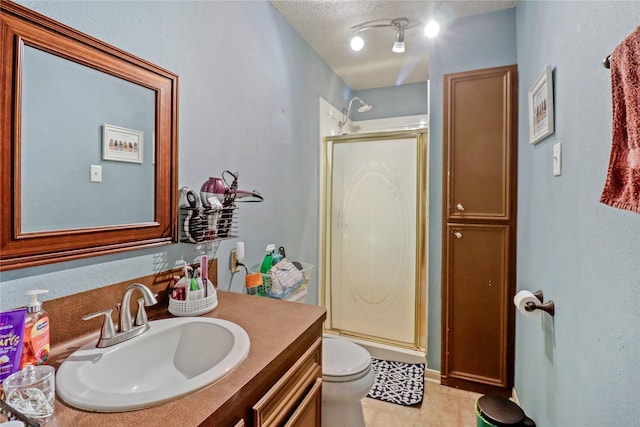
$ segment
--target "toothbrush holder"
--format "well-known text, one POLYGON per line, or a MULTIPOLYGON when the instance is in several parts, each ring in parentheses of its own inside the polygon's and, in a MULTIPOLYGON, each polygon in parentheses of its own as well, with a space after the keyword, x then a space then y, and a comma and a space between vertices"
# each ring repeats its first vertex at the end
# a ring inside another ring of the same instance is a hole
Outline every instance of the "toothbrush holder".
POLYGON ((210 280, 207 280, 208 283, 207 288, 208 297, 198 297, 203 291, 188 291, 187 300, 177 300, 170 297, 168 311, 175 316, 198 316, 212 311, 218 304, 217 294, 215 288, 210 280))

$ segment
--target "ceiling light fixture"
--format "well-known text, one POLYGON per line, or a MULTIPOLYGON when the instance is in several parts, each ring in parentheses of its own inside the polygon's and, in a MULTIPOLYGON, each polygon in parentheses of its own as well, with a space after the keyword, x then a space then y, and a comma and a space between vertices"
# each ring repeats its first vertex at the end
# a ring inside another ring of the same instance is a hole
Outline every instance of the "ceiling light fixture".
POLYGON ((424 32, 426 37, 431 38, 432 38, 436 37, 439 32, 440 28, 440 26, 438 22, 434 20, 430 20, 425 26, 424 32))
POLYGON ((408 20, 403 18, 399 19, 396 19, 390 22, 395 25, 396 35, 396 39, 392 47, 392 51, 398 53, 403 53, 405 50, 404 38, 405 34, 405 29, 408 25, 408 20))
POLYGON ((352 32, 355 34, 351 41, 351 46, 353 50, 358 51, 364 46, 364 39, 357 34, 359 33, 374 28, 381 28, 386 27, 393 28, 396 34, 394 43, 392 49, 393 52, 401 53, 405 51, 405 45, 404 41, 405 37, 405 31, 410 28, 420 25, 420 23, 411 24, 407 18, 398 18, 394 19, 385 19, 370 21, 351 27, 352 32))
POLYGON ((352 50, 356 51, 360 51, 364 46, 364 41, 361 37, 356 35, 351 39, 351 43, 350 43, 352 50))

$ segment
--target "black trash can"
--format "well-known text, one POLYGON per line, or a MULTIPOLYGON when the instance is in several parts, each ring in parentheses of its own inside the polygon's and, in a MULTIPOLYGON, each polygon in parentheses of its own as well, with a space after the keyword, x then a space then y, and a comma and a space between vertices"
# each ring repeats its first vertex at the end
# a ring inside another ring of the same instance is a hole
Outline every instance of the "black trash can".
POLYGON ((505 398, 497 396, 486 395, 477 399, 476 403, 477 427, 536 427, 535 422, 525 415, 524 411, 514 402, 505 398))

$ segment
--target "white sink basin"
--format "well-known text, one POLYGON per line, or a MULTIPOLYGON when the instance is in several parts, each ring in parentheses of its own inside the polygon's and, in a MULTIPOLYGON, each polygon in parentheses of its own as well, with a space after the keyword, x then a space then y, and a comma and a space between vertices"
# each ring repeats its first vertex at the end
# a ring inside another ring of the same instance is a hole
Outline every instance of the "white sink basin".
POLYGON ((98 412, 116 412, 136 410, 160 404, 201 389, 228 374, 245 359, 249 351, 249 337, 241 327, 231 322, 216 318, 182 317, 149 322, 150 329, 140 336, 108 348, 95 348, 97 340, 82 347, 69 356, 58 369, 56 381, 56 391, 59 397, 70 405, 81 409, 98 412))

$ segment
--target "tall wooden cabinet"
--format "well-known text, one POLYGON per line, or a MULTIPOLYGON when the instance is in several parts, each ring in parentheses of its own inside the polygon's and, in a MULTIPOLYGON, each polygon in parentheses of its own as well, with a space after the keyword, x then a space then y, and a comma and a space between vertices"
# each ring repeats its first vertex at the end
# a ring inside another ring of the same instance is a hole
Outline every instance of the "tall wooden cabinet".
POLYGON ((449 74, 444 76, 443 171, 442 337, 443 342, 441 381, 446 385, 484 393, 510 395, 513 382, 514 338, 515 312, 512 300, 515 290, 515 262, 517 167, 517 65, 449 74))

